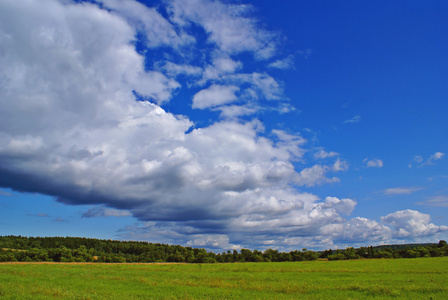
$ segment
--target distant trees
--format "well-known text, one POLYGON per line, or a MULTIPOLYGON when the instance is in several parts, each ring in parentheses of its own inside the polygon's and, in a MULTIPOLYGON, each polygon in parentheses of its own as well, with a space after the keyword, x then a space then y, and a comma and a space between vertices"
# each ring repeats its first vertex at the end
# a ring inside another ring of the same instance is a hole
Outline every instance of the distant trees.
POLYGON ((55 262, 69 262, 73 261, 73 258, 72 251, 63 246, 62 246, 58 248, 51 248, 47 250, 48 252, 48 256, 50 259, 51 260, 55 262))
POLYGON ((273 249, 267 249, 263 251, 245 249, 222 252, 217 254, 201 249, 176 245, 156 244, 144 242, 127 242, 69 237, 44 237, 0 236, 0 262, 10 262, 17 261, 21 262, 34 261, 73 262, 112 262, 117 263, 130 262, 173 262, 196 263, 208 263, 263 262, 310 261, 318 259, 338 260, 380 258, 407 258, 448 256, 448 243, 442 240, 437 244, 403 245, 395 245, 374 247, 348 248, 344 250, 327 250, 320 252, 311 251, 306 249, 283 252, 273 249))
POLYGON ((373 247, 362 247, 358 249, 348 248, 344 250, 335 250, 337 251, 327 250, 321 253, 320 257, 330 260, 340 260, 366 258, 407 258, 430 257, 448 256, 448 246, 446 242, 442 240, 439 244, 425 245, 400 245, 373 247))

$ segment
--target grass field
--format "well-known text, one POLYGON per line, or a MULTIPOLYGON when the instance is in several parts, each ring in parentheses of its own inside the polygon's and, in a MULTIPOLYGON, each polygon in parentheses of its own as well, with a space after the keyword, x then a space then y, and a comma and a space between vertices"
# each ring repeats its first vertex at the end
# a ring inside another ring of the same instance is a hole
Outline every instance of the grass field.
POLYGON ((448 299, 448 257, 438 258, 364 260, 338 261, 324 261, 284 263, 197 264, 118 264, 8 263, 0 264, 0 299, 183 299, 390 299, 448 299))

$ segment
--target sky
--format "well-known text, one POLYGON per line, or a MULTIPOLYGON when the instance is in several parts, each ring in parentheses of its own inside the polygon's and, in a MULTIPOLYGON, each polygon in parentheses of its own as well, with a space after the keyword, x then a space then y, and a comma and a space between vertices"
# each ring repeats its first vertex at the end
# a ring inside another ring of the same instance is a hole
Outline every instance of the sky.
POLYGON ((386 244, 436 242, 448 238, 448 104, 448 1, 351 1, 306 0, 290 1, 247 0, 90 0, 1 0, 0 13, 0 235, 45 236, 68 236, 174 244, 216 251, 271 248, 286 251, 305 248, 318 250, 386 244))

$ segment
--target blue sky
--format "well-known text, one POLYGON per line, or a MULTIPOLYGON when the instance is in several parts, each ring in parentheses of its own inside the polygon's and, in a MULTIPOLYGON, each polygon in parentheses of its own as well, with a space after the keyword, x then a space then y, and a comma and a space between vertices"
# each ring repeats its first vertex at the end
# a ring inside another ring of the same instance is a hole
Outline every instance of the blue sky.
POLYGON ((448 238, 447 106, 448 94, 448 25, 446 1, 277 1, 220 1, 198 0, 135 1, 5 0, 0 5, 0 235, 49 236, 77 236, 109 239, 140 240, 205 248, 216 251, 232 249, 323 249, 396 243, 433 242, 448 238))

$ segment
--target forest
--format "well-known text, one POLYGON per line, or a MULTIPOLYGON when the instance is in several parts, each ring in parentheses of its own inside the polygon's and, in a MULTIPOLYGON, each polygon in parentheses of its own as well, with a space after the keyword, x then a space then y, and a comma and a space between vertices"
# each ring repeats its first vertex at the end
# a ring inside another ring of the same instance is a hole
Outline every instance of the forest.
POLYGON ((146 242, 105 240, 75 237, 33 237, 11 236, 0 236, 0 262, 95 262, 118 263, 143 263, 166 262, 201 263, 265 262, 311 261, 319 259, 338 260, 384 258, 408 258, 448 256, 448 247, 447 242, 443 240, 433 244, 415 244, 374 246, 355 248, 351 247, 341 250, 310 251, 306 249, 283 252, 273 249, 268 249, 263 251, 244 249, 215 253, 204 249, 146 242))

